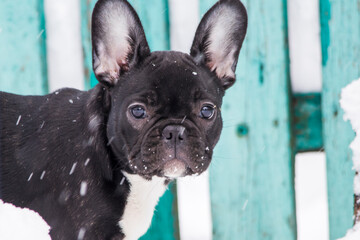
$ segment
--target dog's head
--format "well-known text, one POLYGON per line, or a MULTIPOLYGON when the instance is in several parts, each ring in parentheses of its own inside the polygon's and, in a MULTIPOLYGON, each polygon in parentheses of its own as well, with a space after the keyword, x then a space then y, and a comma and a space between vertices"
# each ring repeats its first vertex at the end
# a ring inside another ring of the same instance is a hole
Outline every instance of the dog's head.
POLYGON ((150 52, 141 23, 136 13, 126 0, 99 0, 94 10, 92 21, 93 67, 96 76, 100 83, 104 85, 110 97, 111 106, 107 126, 107 135, 111 149, 126 171, 150 178, 156 175, 170 178, 201 173, 206 170, 210 163, 214 147, 219 138, 222 127, 221 106, 225 90, 232 86, 235 80, 235 70, 240 49, 246 33, 247 21, 246 10, 239 0, 221 0, 212 7, 202 19, 198 28, 189 54, 177 52, 150 52))

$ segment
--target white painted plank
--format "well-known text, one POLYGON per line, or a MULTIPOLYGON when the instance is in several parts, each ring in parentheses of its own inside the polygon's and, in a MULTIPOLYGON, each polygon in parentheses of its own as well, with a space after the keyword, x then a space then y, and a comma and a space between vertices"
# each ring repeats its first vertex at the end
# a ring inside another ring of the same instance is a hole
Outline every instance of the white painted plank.
POLYGON ((181 51, 189 54, 191 46, 199 21, 199 5, 198 0, 169 0, 170 14, 170 24, 171 50, 181 51))
POLYGON ((178 205, 178 209, 180 230, 180 234, 181 240, 212 240, 212 223, 210 202, 209 181, 209 174, 207 170, 206 172, 199 176, 193 177, 188 177, 177 180, 178 205))
POLYGON ((319 0, 288 0, 288 18, 289 36, 291 80, 293 92, 299 93, 314 92, 321 92, 322 86, 322 72, 320 35, 319 12, 319 0))
POLYGON ((296 196, 298 240, 328 240, 329 238, 328 209, 326 171, 326 165, 325 154, 322 152, 312 152, 308 153, 296 154, 295 180, 296 196))
POLYGON ((44 2, 46 23, 47 45, 47 58, 48 66, 49 90, 52 91, 64 87, 70 87, 80 89, 84 89, 84 81, 82 48, 81 43, 80 4, 80 0, 45 0, 44 2))

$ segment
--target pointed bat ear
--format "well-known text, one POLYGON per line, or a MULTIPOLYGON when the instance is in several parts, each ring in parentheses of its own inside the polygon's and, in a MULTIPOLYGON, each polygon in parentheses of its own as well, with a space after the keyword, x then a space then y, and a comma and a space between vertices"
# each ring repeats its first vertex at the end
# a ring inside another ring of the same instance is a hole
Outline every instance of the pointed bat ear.
POLYGON ((107 86, 114 86, 120 80, 123 73, 128 71, 140 62, 145 58, 150 55, 150 50, 145 35, 144 31, 139 18, 132 6, 125 0, 99 0, 96 5, 92 17, 92 34, 93 56, 93 70, 99 82, 107 86))
POLYGON ((235 72, 239 54, 242 44, 246 34, 247 26, 247 15, 246 10, 242 3, 238 0, 220 0, 205 14, 198 27, 195 36, 191 49, 190 54, 198 65, 204 65, 208 67, 210 71, 215 72, 218 77, 222 82, 224 89, 231 87, 235 81, 235 72))

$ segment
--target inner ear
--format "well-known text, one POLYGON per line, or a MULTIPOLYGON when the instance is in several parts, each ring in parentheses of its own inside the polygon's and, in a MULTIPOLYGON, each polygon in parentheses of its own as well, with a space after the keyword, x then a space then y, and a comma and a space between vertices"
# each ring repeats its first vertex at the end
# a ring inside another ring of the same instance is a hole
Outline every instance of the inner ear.
POLYGON ((221 80, 225 89, 229 88, 235 81, 235 72, 239 54, 242 44, 246 34, 247 24, 247 15, 246 10, 242 3, 238 0, 220 0, 206 13, 198 26, 190 53, 198 64, 203 64, 207 66, 209 70, 216 73, 216 74, 221 80))
POLYGON ((118 82, 124 72, 128 71, 137 64, 144 58, 150 54, 150 50, 146 39, 144 31, 139 18, 135 11, 127 1, 123 0, 99 0, 95 6, 92 18, 92 34, 93 56, 93 69, 98 81, 108 86, 113 86, 118 82))

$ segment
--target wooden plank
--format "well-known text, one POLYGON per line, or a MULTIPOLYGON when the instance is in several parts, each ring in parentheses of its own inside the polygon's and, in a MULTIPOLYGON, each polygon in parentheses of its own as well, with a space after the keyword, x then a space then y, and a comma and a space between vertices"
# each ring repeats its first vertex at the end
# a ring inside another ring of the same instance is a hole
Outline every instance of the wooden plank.
MULTIPOLYGON (((136 10, 142 22, 149 45, 152 51, 163 50, 169 50, 170 46, 169 41, 169 27, 168 4, 167 0, 158 0, 154 1, 140 0, 131 0, 130 2, 136 10)), ((169 188, 169 189, 160 200, 155 212, 152 224, 146 235, 141 238, 142 240, 151 239, 164 240, 179 239, 177 207, 176 198, 176 187, 173 183, 169 188)), ((84 58, 85 80, 88 88, 95 86, 98 83, 92 70, 90 30, 91 22, 91 16, 96 0, 81 0, 82 20, 82 37, 84 53, 84 58)))
POLYGON ((1 0, 0 5, 0 90, 20 94, 43 94, 47 92, 46 50, 46 45, 45 40, 46 36, 43 4, 43 0, 29 0, 25 1, 19 0, 1 0))
POLYGON ((324 142, 327 158, 327 169, 328 185, 330 240, 339 238, 345 235, 347 229, 351 227, 353 223, 353 182, 354 172, 352 169, 351 151, 349 145, 354 137, 354 134, 349 123, 343 121, 343 111, 339 105, 340 92, 343 87, 353 80, 360 76, 360 47, 359 43, 360 35, 360 0, 320 0, 321 28, 322 51, 323 57, 323 79, 322 108, 324 132, 324 142))
POLYGON ((83 51, 84 61, 84 68, 85 84, 85 88, 88 89, 95 86, 98 82, 93 71, 92 66, 92 54, 91 31, 91 18, 93 9, 97 1, 98 0, 81 0, 81 31, 83 51))
POLYGON ((322 128, 321 101, 321 93, 310 93, 308 94, 296 94, 292 97, 293 119, 293 125, 292 123, 295 145, 295 152, 318 151, 323 149, 322 128))
POLYGON ((139 15, 141 21, 144 28, 145 32, 151 51, 159 51, 170 50, 169 13, 168 0, 151 0, 153 1, 145 0, 128 0, 136 10, 139 15))
MULTIPOLYGON (((294 189, 294 161, 291 149, 290 110, 290 100, 289 61, 287 39, 287 8, 285 0, 243 0, 248 10, 249 20, 248 33, 241 52, 237 72, 237 83, 226 94, 222 108, 224 123, 223 133, 216 149, 210 171, 211 202, 214 232, 213 239, 268 240, 272 239, 283 240, 296 240, 296 227, 294 189)), ((216 1, 200 1, 201 16, 210 4, 216 1)))

